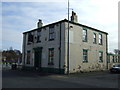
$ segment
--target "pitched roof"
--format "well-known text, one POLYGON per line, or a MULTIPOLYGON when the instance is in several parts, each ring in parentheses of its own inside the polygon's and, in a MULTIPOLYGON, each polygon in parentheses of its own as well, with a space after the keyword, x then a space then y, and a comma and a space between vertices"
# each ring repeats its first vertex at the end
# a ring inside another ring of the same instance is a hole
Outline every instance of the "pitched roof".
MULTIPOLYGON (((68 20, 66 19, 62 20, 60 20, 60 21, 49 24, 44 26, 40 28, 38 28, 24 32, 22 33, 24 34, 30 32, 35 31, 39 29, 41 29, 47 27, 51 25, 57 24, 63 22, 68 22, 68 20)), ((77 23, 70 21, 69 22, 69 23, 80 26, 93 30, 104 33, 108 35, 108 33, 94 28, 93 27, 89 27, 89 26, 78 23, 77 23)))

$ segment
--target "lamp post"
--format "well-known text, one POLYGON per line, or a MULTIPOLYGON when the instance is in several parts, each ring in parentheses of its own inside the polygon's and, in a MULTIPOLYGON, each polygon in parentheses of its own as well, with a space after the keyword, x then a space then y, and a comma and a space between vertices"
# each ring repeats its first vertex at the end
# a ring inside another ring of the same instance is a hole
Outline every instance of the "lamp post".
POLYGON ((67 73, 69 76, 69 0, 68 1, 68 38, 67 51, 67 73))

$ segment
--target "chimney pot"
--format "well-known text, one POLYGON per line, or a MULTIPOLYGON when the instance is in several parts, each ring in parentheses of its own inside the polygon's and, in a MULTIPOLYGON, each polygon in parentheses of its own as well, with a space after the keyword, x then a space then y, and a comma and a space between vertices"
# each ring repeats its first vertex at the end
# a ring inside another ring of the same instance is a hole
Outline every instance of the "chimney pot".
POLYGON ((43 24, 41 19, 39 19, 37 25, 38 28, 41 28, 43 24))
POLYGON ((72 12, 71 21, 77 23, 78 21, 76 13, 73 11, 72 12))

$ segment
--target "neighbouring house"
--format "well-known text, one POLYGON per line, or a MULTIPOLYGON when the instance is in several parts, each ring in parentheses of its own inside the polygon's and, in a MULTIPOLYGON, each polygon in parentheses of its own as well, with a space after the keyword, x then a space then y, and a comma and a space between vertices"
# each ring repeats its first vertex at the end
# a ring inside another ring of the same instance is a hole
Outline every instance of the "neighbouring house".
POLYGON ((16 63, 17 62, 19 64, 23 63, 22 62, 22 54, 20 50, 16 50, 15 48, 14 52, 16 53, 17 57, 16 63))
POLYGON ((68 70, 69 70, 69 73, 82 72, 95 71, 102 70, 106 70, 107 68, 107 63, 106 59, 107 59, 108 46, 107 41, 107 37, 108 33, 88 26, 78 23, 77 16, 75 12, 73 10, 72 13, 71 19, 69 22, 69 28, 68 25, 68 20, 66 19, 56 22, 43 26, 42 20, 39 20, 38 24, 37 22, 37 28, 23 33, 23 53, 22 60, 23 68, 26 69, 37 69, 41 71, 48 72, 61 73, 66 74, 68 70), (67 62, 67 55, 68 35, 68 27, 69 29, 69 64, 67 62), (68 69, 68 65, 69 67, 69 69, 68 69))
POLYGON ((108 65, 108 69, 109 69, 114 65, 120 63, 120 58, 119 60, 120 56, 119 54, 108 53, 108 60, 107 58, 108 65))
POLYGON ((2 63, 2 51, 0 49, 0 63, 2 63))
POLYGON ((20 51, 21 50, 15 50, 17 49, 13 50, 4 50, 0 53, 2 53, 2 59, 3 63, 11 63, 9 64, 14 63, 18 63, 18 64, 22 63, 22 55, 20 51))

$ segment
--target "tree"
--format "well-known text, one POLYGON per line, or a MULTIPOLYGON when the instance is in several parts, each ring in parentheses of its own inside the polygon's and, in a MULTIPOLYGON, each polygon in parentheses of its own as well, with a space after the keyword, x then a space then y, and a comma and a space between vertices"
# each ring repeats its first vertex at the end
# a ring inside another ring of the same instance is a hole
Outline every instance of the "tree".
MULTIPOLYGON (((20 54, 17 53, 13 50, 6 50, 8 51, 4 51, 2 52, 3 60, 3 62, 5 57, 6 61, 4 62, 9 62, 10 63, 15 62, 15 63, 19 60, 17 59, 21 57, 21 52, 18 53, 20 54)), ((19 50, 18 49, 18 51, 19 51, 19 50)))

